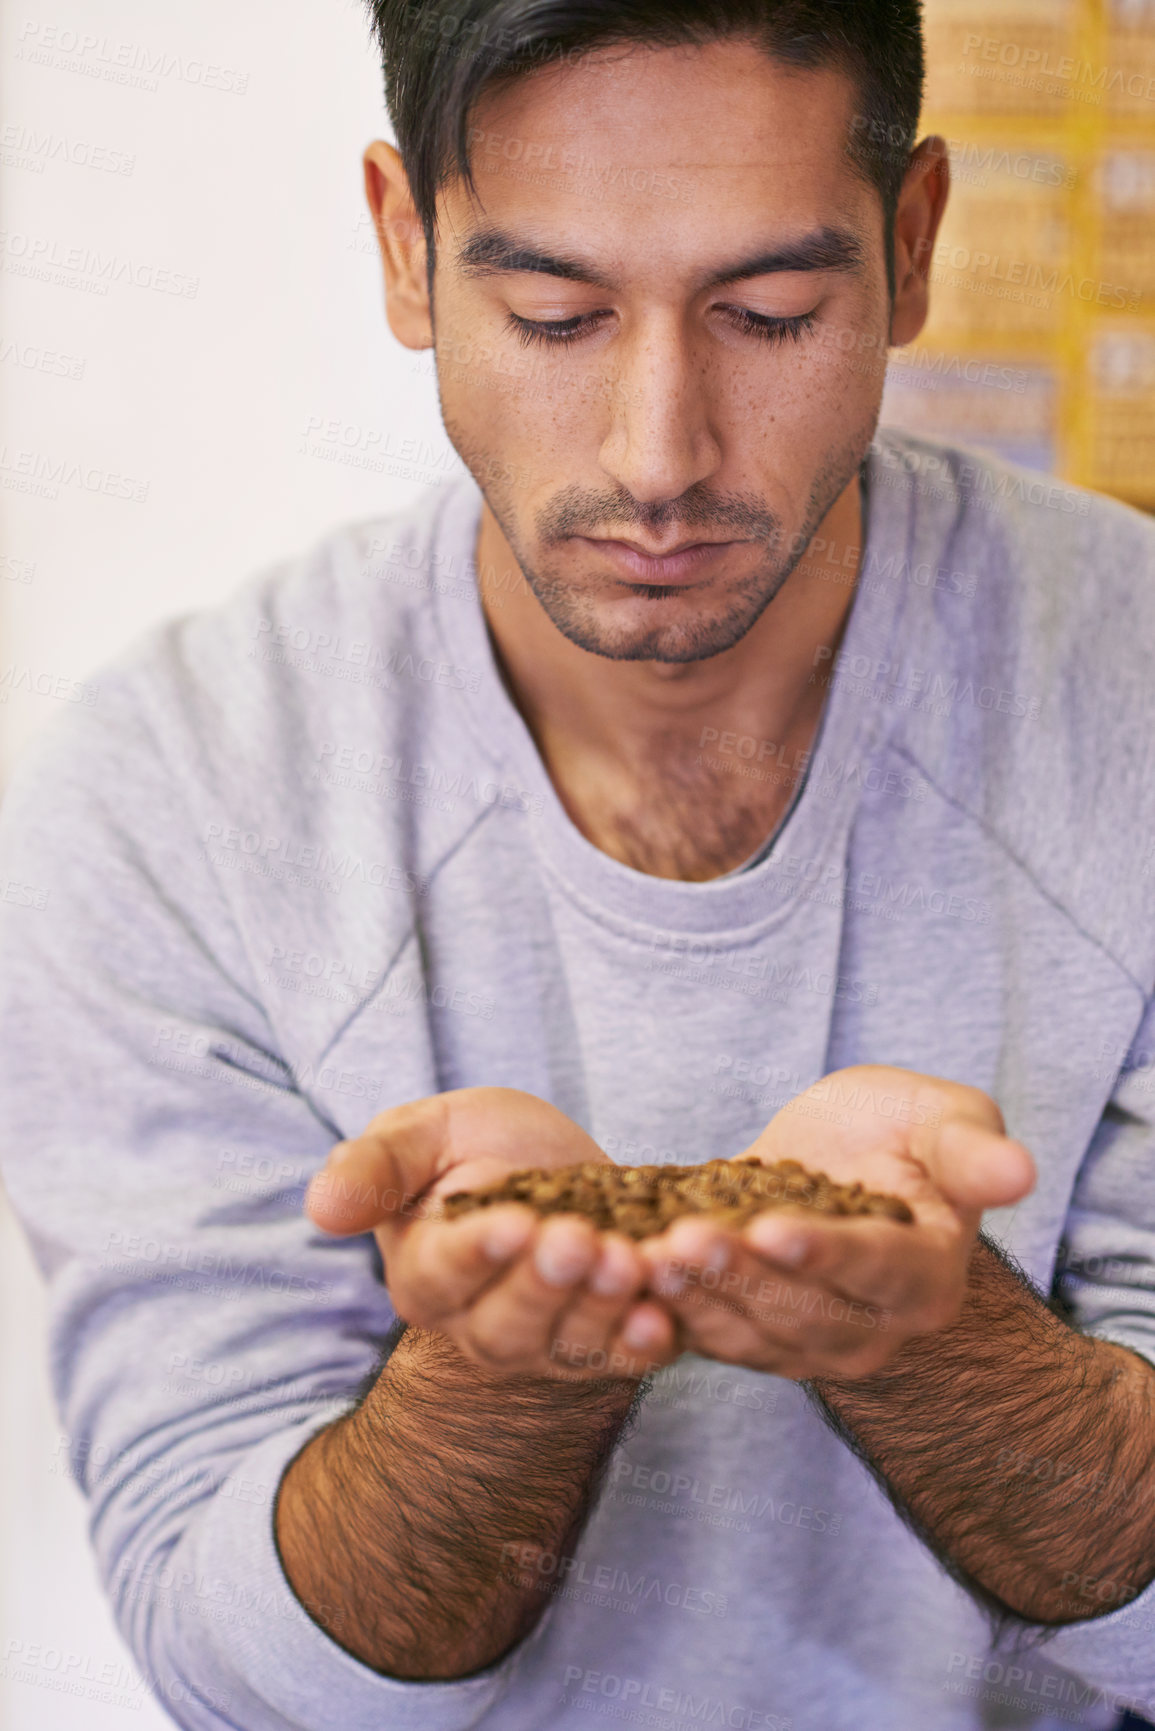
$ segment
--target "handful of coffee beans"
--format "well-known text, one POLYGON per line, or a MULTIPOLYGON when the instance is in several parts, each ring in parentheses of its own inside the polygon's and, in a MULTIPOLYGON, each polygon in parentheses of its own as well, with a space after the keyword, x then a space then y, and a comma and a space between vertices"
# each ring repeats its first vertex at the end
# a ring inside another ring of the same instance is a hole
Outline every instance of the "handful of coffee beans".
POLYGON ((616 1230, 637 1241, 659 1233, 678 1218, 707 1213, 718 1223, 737 1228, 762 1211, 772 1208, 828 1216, 874 1216, 909 1223, 915 1218, 906 1203, 892 1195, 867 1190, 859 1183, 841 1184, 821 1172, 812 1173, 792 1159, 764 1165, 753 1155, 731 1160, 717 1159, 694 1165, 621 1166, 614 1163, 588 1162, 556 1169, 529 1168, 512 1171, 501 1183, 479 1190, 454 1192, 443 1199, 444 1218, 456 1218, 473 1210, 512 1201, 526 1204, 542 1215, 576 1213, 589 1219, 598 1230, 616 1230))

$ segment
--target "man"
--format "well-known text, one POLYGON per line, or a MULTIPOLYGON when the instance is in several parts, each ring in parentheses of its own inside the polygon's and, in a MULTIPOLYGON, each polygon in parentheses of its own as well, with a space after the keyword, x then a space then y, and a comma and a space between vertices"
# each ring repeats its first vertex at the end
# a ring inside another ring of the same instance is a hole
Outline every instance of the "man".
POLYGON ((446 427, 472 476, 401 515, 342 532, 213 609, 161 628, 105 673, 93 711, 50 730, 5 805, 4 876, 45 893, 6 908, 2 1015, 10 1190, 52 1284, 54 1384, 105 1581, 128 1641, 178 1723, 195 1728, 574 1728, 595 1712, 635 1723, 842 1728, 1099 1725, 1154 1699, 1155 1401, 1153 734, 1146 651, 1155 612, 1155 533, 1136 512, 978 457, 876 430, 887 347, 918 336, 948 179, 940 140, 915 148, 923 63, 916 1, 765 0, 757 6, 482 4, 460 11, 375 7, 399 149, 373 144, 364 163, 395 336, 435 353, 446 427), (531 1163, 700 1161, 749 1149, 905 1195, 915 1223, 762 1216, 738 1233, 692 1219, 643 1244, 514 1205, 444 1221, 438 1197, 531 1163))

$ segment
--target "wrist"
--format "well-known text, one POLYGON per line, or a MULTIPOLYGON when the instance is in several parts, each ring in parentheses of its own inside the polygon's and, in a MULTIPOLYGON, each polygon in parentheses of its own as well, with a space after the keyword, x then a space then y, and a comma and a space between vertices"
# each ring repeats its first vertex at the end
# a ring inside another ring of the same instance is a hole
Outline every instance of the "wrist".
POLYGON ((842 1407, 849 1404, 861 1407, 900 1402, 907 1390, 917 1399, 922 1379, 961 1354, 969 1361, 1006 1350, 1007 1335, 1021 1329, 1021 1316, 1008 1299, 1022 1300, 1023 1284, 987 1241, 979 1236, 972 1247, 967 1265, 966 1286, 958 1316, 939 1328, 911 1334, 880 1369, 860 1378, 821 1377, 809 1379, 806 1386, 827 1405, 842 1407))
POLYGON ((637 1374, 602 1376, 572 1367, 562 1358, 545 1373, 512 1372, 481 1364, 459 1349, 450 1337, 437 1330, 407 1327, 378 1380, 377 1389, 387 1382, 394 1391, 417 1393, 453 1389, 472 1403, 500 1403, 500 1410, 569 1409, 629 1409, 646 1377, 659 1367, 637 1360, 637 1374))

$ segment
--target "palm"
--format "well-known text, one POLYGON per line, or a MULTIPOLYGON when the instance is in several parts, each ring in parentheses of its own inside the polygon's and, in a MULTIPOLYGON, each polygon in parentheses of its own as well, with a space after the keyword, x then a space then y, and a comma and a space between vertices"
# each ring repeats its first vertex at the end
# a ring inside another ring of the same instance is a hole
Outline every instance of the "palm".
POLYGON ((866 1188, 898 1195, 909 1204, 921 1224, 943 1223, 956 1212, 943 1198, 938 1152, 939 1130, 953 1095, 972 1097, 976 1115, 987 1118, 992 1131, 1001 1127, 997 1110, 978 1092, 885 1066, 858 1066, 831 1074, 792 1101, 774 1117, 747 1151, 767 1163, 788 1158, 843 1183, 861 1182, 866 1188))
MULTIPOLYGON (((495 1087, 478 1087, 452 1091, 437 1098, 443 1116, 437 1131, 441 1142, 413 1212, 421 1216, 438 1213, 431 1205, 458 1191, 483 1189, 501 1183, 511 1171, 532 1167, 552 1169, 588 1161, 608 1161, 608 1157, 577 1123, 546 1101, 522 1091, 495 1087)), ((387 1237, 399 1223, 391 1223, 378 1229, 387 1237)))

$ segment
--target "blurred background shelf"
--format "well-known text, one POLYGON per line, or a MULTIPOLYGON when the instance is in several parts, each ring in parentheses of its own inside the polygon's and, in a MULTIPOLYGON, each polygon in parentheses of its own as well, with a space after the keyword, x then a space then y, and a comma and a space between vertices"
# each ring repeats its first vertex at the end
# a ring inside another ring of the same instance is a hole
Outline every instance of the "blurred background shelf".
POLYGON ((920 431, 993 449, 1017 461, 1155 510, 1155 0, 1005 0, 982 6, 971 0, 927 0, 928 90, 923 129, 948 141, 954 187, 932 270, 932 317, 917 347, 894 354, 883 417, 920 431))

